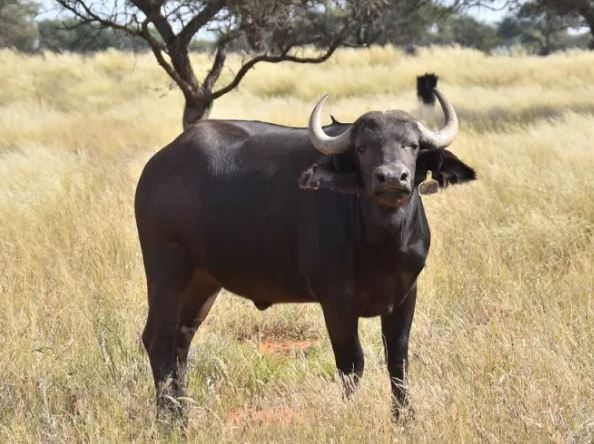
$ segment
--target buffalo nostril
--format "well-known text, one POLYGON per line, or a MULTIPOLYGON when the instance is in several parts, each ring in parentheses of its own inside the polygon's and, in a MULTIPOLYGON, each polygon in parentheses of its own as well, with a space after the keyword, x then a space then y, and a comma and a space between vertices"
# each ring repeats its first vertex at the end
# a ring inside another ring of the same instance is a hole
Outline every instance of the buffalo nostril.
POLYGON ((400 181, 403 182, 407 181, 408 179, 408 172, 402 172, 400 176, 400 181))
POLYGON ((386 181, 386 178, 384 174, 380 172, 379 171, 376 175, 378 182, 383 183, 386 181))

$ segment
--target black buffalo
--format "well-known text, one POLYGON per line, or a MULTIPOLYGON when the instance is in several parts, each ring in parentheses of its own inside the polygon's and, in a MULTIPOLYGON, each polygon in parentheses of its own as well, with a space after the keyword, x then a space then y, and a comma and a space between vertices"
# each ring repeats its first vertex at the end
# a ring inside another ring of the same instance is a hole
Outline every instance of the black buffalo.
POLYGON ((430 242, 430 233, 418 187, 428 171, 441 187, 474 179, 474 171, 445 149, 454 139, 458 130, 457 114, 444 97, 435 90, 447 121, 440 131, 431 131, 404 111, 368 112, 351 124, 333 123, 322 130, 320 116, 325 97, 314 107, 308 128, 294 128, 253 121, 204 120, 182 134, 149 161, 140 177, 135 200, 135 212, 147 279, 149 312, 142 338, 150 359, 156 387, 158 410, 180 409, 174 399, 185 395, 185 377, 188 352, 193 336, 206 317, 221 287, 251 300, 260 309, 285 302, 318 302, 322 308, 340 376, 349 394, 363 374, 364 358, 358 335, 358 318, 380 316, 388 370, 391 378, 395 415, 406 402, 405 381, 409 336, 416 298, 416 280, 425 264, 430 242))

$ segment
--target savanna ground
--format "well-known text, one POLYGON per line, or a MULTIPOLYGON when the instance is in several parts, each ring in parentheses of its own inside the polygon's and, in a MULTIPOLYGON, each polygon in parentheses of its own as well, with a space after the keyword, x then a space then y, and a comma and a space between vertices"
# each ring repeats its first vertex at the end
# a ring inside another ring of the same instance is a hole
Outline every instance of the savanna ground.
MULTIPOLYGON (((192 346, 189 394, 193 400, 187 437, 193 442, 478 442, 591 442, 594 438, 594 200, 594 53, 576 52, 547 57, 491 56, 461 49, 425 49, 415 58, 391 49, 343 50, 332 61, 320 66, 281 65, 257 67, 237 90, 216 103, 212 117, 254 119, 303 126, 316 99, 326 90, 331 96, 327 110, 345 122, 370 109, 417 109, 414 76, 433 70, 442 76, 441 88, 459 109, 463 131, 451 149, 478 171, 479 181, 424 198, 433 235, 430 257, 419 283, 419 300, 412 334, 410 392, 415 411, 413 420, 392 424, 389 412, 389 382, 384 366, 378 318, 360 322, 367 369, 356 397, 343 401, 320 309, 315 305, 284 305, 260 313, 250 302, 222 293, 192 346)), ((180 132, 181 100, 150 56, 109 52, 85 58, 71 55, 24 56, 0 51, 0 442, 45 441, 142 442, 156 439, 184 439, 178 434, 165 435, 154 417, 152 376, 139 340, 146 314, 145 284, 133 213, 133 190, 145 160, 180 132)), ((195 56, 200 69, 205 69, 204 56, 195 56)))

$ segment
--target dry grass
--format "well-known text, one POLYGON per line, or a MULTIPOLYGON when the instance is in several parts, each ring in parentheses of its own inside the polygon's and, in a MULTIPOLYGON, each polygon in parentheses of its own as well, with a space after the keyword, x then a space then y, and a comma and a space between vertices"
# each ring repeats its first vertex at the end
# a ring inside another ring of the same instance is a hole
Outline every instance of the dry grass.
MULTIPOLYGON (((442 88, 461 111, 463 131, 453 150, 478 170, 481 181, 425 198, 434 240, 427 268, 420 279, 419 301, 412 339, 411 396, 417 415, 405 424, 391 424, 388 410, 389 386, 383 362, 378 319, 362 321, 362 336, 367 359, 366 374, 355 400, 343 402, 334 378, 334 364, 319 308, 313 305, 276 306, 263 313, 239 298, 221 295, 193 347, 189 393, 195 401, 187 434, 191 442, 392 442, 591 442, 594 438, 594 205, 592 195, 594 187, 594 53, 574 52, 545 58, 488 56, 461 49, 431 49, 411 58, 389 48, 345 52, 323 66, 262 66, 249 75, 239 90, 216 103, 213 117, 253 118, 303 126, 315 98, 329 90, 331 112, 344 121, 372 108, 415 109, 414 76, 430 70, 443 76, 442 88), (294 352, 276 352, 271 340, 297 344, 294 352)), ((85 58, 69 55, 28 57, 0 51, 0 414, 0 442, 45 441, 143 442, 155 439, 183 439, 177 435, 164 435, 154 420, 152 378, 138 339, 146 314, 145 287, 132 210, 133 189, 144 161, 180 131, 180 98, 148 54, 138 57, 112 52, 85 58)))

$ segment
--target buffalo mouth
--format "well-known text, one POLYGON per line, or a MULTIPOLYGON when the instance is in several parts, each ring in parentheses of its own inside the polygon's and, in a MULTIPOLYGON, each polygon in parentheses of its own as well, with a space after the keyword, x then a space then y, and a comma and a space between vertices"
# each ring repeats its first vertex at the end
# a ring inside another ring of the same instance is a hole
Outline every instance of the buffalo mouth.
POLYGON ((401 203, 409 198, 411 194, 411 190, 406 187, 383 187, 374 191, 374 198, 380 203, 386 205, 392 206, 397 205, 401 203))

